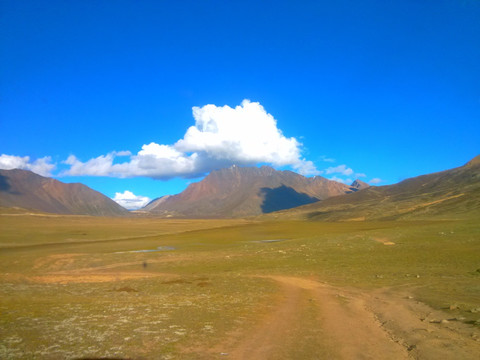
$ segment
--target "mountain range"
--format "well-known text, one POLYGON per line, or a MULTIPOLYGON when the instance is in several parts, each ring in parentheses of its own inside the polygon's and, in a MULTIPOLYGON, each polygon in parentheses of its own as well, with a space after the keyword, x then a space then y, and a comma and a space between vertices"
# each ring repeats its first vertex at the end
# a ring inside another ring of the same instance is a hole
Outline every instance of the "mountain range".
POLYGON ((16 207, 29 210, 60 214, 90 215, 99 216, 124 216, 130 213, 111 199, 100 193, 80 183, 67 184, 54 179, 41 176, 26 170, 14 169, 12 170, 0 170, 0 207, 9 208, 16 207))
POLYGON ((291 171, 278 171, 268 166, 256 167, 244 167, 232 166, 232 167, 214 171, 199 182, 191 184, 182 193, 172 196, 162 197, 151 202, 143 210, 156 215, 166 217, 240 217, 253 216, 312 203, 334 196, 347 194, 369 186, 358 180, 350 186, 318 176, 310 178, 305 177, 291 171))
POLYGON ((394 185, 371 187, 348 195, 333 197, 320 202, 276 213, 274 217, 284 219, 304 219, 322 221, 376 220, 417 219, 441 219, 480 218, 480 157, 479 155, 463 166, 448 170, 407 179, 394 185))
MULTIPOLYGON (((350 186, 318 176, 308 178, 290 171, 278 171, 268 166, 256 167, 232 167, 213 171, 201 181, 190 184, 181 194, 159 197, 135 214, 162 217, 203 218, 224 218, 260 216, 265 218, 318 220, 325 221, 382 220, 432 218, 450 219, 480 216, 480 155, 458 168, 407 179, 397 184, 371 187, 360 180, 355 180, 350 186)), ((50 213, 104 216, 127 216, 132 214, 108 197, 82 184, 66 184, 54 179, 43 177, 26 170, 0 170, 0 208, 19 208, 50 213)))

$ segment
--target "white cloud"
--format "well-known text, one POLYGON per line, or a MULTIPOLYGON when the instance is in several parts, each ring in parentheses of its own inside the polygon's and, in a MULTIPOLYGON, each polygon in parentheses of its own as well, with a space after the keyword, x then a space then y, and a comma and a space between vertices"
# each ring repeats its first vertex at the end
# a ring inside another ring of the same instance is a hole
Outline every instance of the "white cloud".
POLYGON ((348 178, 347 179, 343 179, 336 176, 334 176, 329 179, 330 180, 331 180, 339 182, 344 184, 349 185, 353 183, 353 180, 348 178))
POLYGON ((298 164, 294 164, 293 167, 297 172, 305 176, 314 175, 319 175, 323 173, 323 171, 321 171, 317 170, 313 162, 311 161, 307 161, 304 159, 298 164))
POLYGON ((141 208, 148 204, 151 200, 150 198, 143 196, 138 196, 134 194, 130 191, 127 190, 122 193, 116 193, 113 199, 116 202, 120 205, 129 210, 136 210, 141 208))
POLYGON ((349 176, 353 174, 354 172, 351 168, 347 168, 347 166, 345 165, 340 165, 336 167, 330 167, 325 170, 325 173, 328 174, 341 174, 347 176, 349 176))
POLYGON ((175 144, 176 149, 185 152, 202 152, 215 159, 225 159, 234 162, 256 163, 265 162, 280 166, 287 165, 296 165, 301 168, 304 162, 300 158, 300 143, 294 138, 286 138, 277 127, 277 123, 273 116, 267 113, 259 103, 244 100, 241 105, 234 108, 228 106, 218 107, 214 105, 207 105, 201 108, 193 107, 193 115, 195 119, 195 126, 190 127, 183 138, 175 144))
POLYGON ((267 163, 277 166, 289 166, 304 175, 314 175, 319 173, 314 164, 301 156, 302 144, 292 137, 288 139, 277 126, 277 122, 272 115, 268 114, 260 103, 244 100, 241 105, 235 107, 208 105, 192 108, 195 125, 188 128, 183 138, 172 145, 165 145, 154 143, 143 145, 141 150, 135 155, 124 152, 115 152, 82 162, 72 155, 64 162, 71 167, 63 175, 88 175, 125 177, 146 176, 154 178, 166 179, 174 177, 195 177, 215 169, 232 165, 254 165, 258 163, 267 163), (129 160, 122 163, 113 163, 116 156, 130 156, 129 160))
POLYGON ((43 176, 51 176, 51 171, 57 166, 51 163, 51 157, 46 157, 40 158, 32 162, 30 161, 30 157, 28 156, 23 157, 19 156, 2 154, 0 157, 0 169, 10 170, 11 169, 18 169, 29 170, 43 176))
POLYGON ((331 158, 326 157, 328 156, 322 155, 320 158, 321 161, 328 162, 335 162, 335 159, 331 158))
POLYGON ((104 156, 103 155, 96 158, 91 159, 84 163, 77 159, 74 155, 70 155, 64 162, 65 164, 70 165, 70 168, 66 174, 75 176, 79 175, 100 176, 108 176, 110 173, 113 165, 114 153, 111 153, 104 156))
POLYGON ((129 151, 118 151, 113 153, 117 156, 129 156, 133 154, 129 151))
POLYGON ((362 173, 355 173, 352 169, 348 167, 344 164, 338 166, 325 169, 325 173, 328 174, 337 174, 332 177, 329 179, 349 185, 354 181, 350 178, 342 178, 339 176, 352 176, 352 174, 355 178, 366 177, 366 174, 362 173))
POLYGON ((379 178, 374 178, 369 181, 370 184, 377 184, 382 182, 384 181, 379 178))
POLYGON ((142 150, 139 151, 137 155, 131 155, 129 161, 121 163, 114 163, 114 159, 118 153, 114 152, 91 159, 83 163, 72 154, 64 163, 70 165, 70 169, 61 174, 64 175, 83 176, 81 175, 98 176, 126 177, 143 176, 158 178, 167 178, 175 176, 186 176, 195 171, 195 161, 198 155, 194 154, 189 156, 179 152, 170 146, 152 143, 142 146, 142 150))

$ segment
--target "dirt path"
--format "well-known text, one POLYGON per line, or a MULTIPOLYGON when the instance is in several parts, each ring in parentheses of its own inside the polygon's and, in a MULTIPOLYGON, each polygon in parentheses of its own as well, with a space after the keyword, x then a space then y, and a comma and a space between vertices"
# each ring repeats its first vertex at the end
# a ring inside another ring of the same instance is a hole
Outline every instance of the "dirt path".
POLYGON ((373 313, 393 339, 409 350, 409 355, 414 359, 425 359, 429 360, 442 359, 480 359, 480 331, 478 327, 468 325, 446 313, 432 308, 412 297, 411 294, 390 288, 375 291, 368 295, 367 310, 373 313))
POLYGON ((260 317, 257 326, 246 333, 229 334, 223 342, 212 350, 213 358, 238 359, 390 359, 477 359, 480 353, 479 333, 477 329, 456 321, 441 321, 446 315, 440 311, 436 311, 404 294, 395 293, 390 289, 377 290, 371 293, 354 289, 343 289, 330 286, 310 279, 281 276, 267 276, 279 284, 279 295, 276 302, 266 309, 266 314, 260 317))
MULTIPOLYGON (((217 346, 210 348, 185 349, 192 359, 246 359, 250 360, 315 359, 423 359, 429 360, 446 359, 480 359, 480 329, 451 318, 444 312, 435 310, 415 299, 408 291, 401 288, 387 288, 368 291, 360 289, 336 287, 308 278, 274 275, 253 277, 275 282, 278 286, 278 291, 272 302, 258 309, 256 325, 248 327, 239 327, 221 337, 217 346)), ((38 283, 74 283, 107 282, 150 277, 162 277, 166 280, 176 280, 180 275, 147 271, 140 260, 99 266, 68 269, 81 254, 63 254, 40 259, 32 265, 34 270, 48 270, 44 275, 26 276, 19 274, 2 274, 4 280, 26 279, 38 283)), ((178 257, 163 257, 150 263, 178 260, 178 257)))
POLYGON ((289 330, 293 324, 299 320, 301 315, 301 307, 298 306, 302 299, 301 288, 293 285, 287 282, 280 282, 281 288, 281 298, 278 305, 274 306, 271 312, 267 314, 260 324, 245 338, 241 342, 235 346, 229 355, 230 359, 261 359, 278 358, 280 352, 284 351, 285 341, 287 339, 289 330))

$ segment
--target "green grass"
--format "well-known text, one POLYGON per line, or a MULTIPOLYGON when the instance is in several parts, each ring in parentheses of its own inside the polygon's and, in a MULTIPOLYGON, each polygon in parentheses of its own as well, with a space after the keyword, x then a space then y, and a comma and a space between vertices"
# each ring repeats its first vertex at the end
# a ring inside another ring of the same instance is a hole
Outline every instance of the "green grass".
POLYGON ((115 219, 76 217, 0 216, 2 230, 0 237, 0 358, 47 358, 104 357, 209 359, 206 350, 217 344, 219 337, 238 328, 248 329, 255 321, 256 309, 264 307, 275 297, 276 285, 270 281, 252 276, 275 274, 312 277, 339 286, 351 286, 366 289, 385 287, 405 287, 414 292, 417 298, 438 309, 447 308, 452 304, 458 305, 458 309, 448 310, 452 315, 465 317, 465 322, 475 322, 480 315, 469 310, 480 307, 480 228, 474 221, 413 221, 328 223, 289 221, 258 222, 206 220, 115 219), (81 276, 98 274, 112 277, 108 282, 91 282, 45 281, 50 277, 66 274, 81 276), (156 252, 131 252, 138 250, 156 249, 160 245, 175 249, 156 252), (126 273, 159 275, 154 277, 121 278, 126 273), (388 239, 396 244, 386 247, 375 238, 388 239))

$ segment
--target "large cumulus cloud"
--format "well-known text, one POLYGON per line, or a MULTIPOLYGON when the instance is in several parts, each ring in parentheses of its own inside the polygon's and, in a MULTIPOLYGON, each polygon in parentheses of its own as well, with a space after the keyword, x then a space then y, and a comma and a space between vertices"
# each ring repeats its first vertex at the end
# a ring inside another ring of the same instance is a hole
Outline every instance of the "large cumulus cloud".
POLYGON ((194 125, 188 128, 183 138, 172 145, 154 143, 146 144, 134 155, 124 152, 102 155, 84 162, 72 155, 64 162, 71 167, 63 175, 82 175, 128 177, 143 176, 161 179, 167 179, 175 177, 195 177, 216 169, 234 164, 241 165, 254 165, 260 163, 267 163, 276 166, 290 166, 295 170, 305 175, 319 174, 315 165, 302 157, 302 144, 293 137, 287 138, 277 126, 277 122, 271 114, 267 113, 260 103, 246 100, 234 108, 227 106, 206 105, 202 107, 193 107, 194 125), (130 157, 122 162, 121 156, 130 157))

